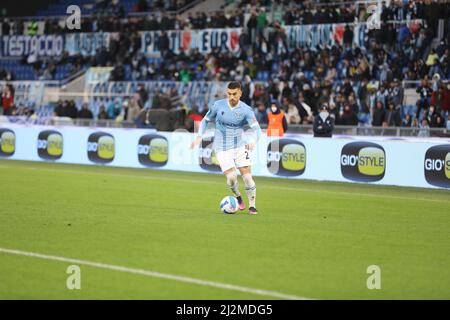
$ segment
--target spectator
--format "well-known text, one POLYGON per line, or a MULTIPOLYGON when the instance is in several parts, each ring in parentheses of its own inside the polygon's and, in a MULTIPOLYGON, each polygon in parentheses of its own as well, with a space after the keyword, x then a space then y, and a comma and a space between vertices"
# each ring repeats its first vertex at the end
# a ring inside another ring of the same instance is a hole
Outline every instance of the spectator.
POLYGON ((73 119, 76 119, 77 117, 78 110, 75 105, 75 103, 72 99, 65 104, 64 116, 69 117, 73 119))
POLYGON ((386 113, 384 109, 383 105, 381 101, 377 101, 375 110, 373 112, 372 126, 381 126, 385 120, 386 113))
POLYGON ((434 78, 438 76, 440 77, 438 78, 443 78, 444 76, 438 58, 435 58, 433 63, 430 67, 429 69, 428 76, 430 78, 434 78))
POLYGON ((53 116, 56 117, 65 117, 66 107, 67 101, 62 102, 60 101, 59 101, 54 109, 53 116))
POLYGON ((395 108, 399 108, 403 105, 404 95, 404 90, 400 82, 396 77, 391 84, 391 86, 389 92, 389 97, 393 104, 394 104, 395 108))
POLYGON ((10 85, 6 85, 3 90, 2 97, 1 101, 2 101, 3 114, 6 115, 12 115, 12 107, 14 104, 14 90, 12 86, 10 85))
POLYGON ((249 75, 247 75, 244 77, 244 81, 242 85, 242 95, 241 100, 245 103, 249 105, 251 105, 255 90, 255 85, 252 81, 249 75))
POLYGON ((259 12, 256 18, 256 28, 258 36, 263 36, 263 32, 266 27, 267 21, 267 15, 266 11, 264 7, 262 7, 259 11, 259 12))
POLYGON ((137 91, 139 96, 137 97, 139 98, 138 103, 140 107, 140 108, 144 108, 145 105, 149 98, 149 95, 147 89, 146 89, 144 84, 140 84, 139 87, 138 91, 137 91))
POLYGON ((128 101, 127 107, 127 111, 125 120, 135 122, 137 119, 140 113, 141 109, 138 104, 137 99, 134 97, 128 101))
POLYGON ((377 93, 376 96, 377 101, 381 102, 383 106, 383 108, 387 107, 387 103, 388 93, 384 84, 381 84, 380 88, 377 93))
POLYGON ((332 137, 332 135, 334 128, 334 119, 333 119, 328 111, 328 108, 326 104, 324 104, 320 107, 318 115, 315 117, 314 122, 313 130, 314 134, 314 137, 332 137))
POLYGON ((353 31, 350 26, 351 25, 346 25, 345 30, 343 36, 343 41, 344 45, 348 47, 352 47, 353 39, 353 31))
POLYGON ((357 102, 356 103, 354 93, 351 93, 348 98, 348 103, 350 107, 351 110, 357 115, 359 112, 359 108, 357 102))
POLYGON ((98 120, 108 120, 109 118, 109 116, 104 105, 101 105, 99 109, 98 118, 98 120))
POLYGON ((421 122, 421 125, 418 127, 420 128, 419 130, 418 137, 429 137, 430 135, 430 128, 427 119, 423 119, 421 122))
POLYGON ((429 101, 431 97, 432 93, 432 89, 429 87, 427 79, 423 79, 420 86, 416 89, 416 91, 420 96, 419 100, 418 101, 418 108, 417 112, 416 117, 418 117, 421 111, 428 108, 429 106, 429 101))
POLYGON ((118 98, 114 100, 112 99, 108 102, 107 107, 108 118, 111 119, 116 119, 119 115, 121 112, 121 106, 120 99, 118 98))
POLYGON ((390 102, 388 105, 388 110, 386 111, 385 120, 385 121, 389 127, 399 127, 401 124, 401 117, 399 111, 399 109, 395 108, 394 103, 390 102))
POLYGON ((289 98, 284 98, 284 100, 286 104, 285 105, 287 108, 286 119, 287 117, 287 123, 288 125, 293 124, 299 124, 301 120, 298 109, 297 108, 295 104, 293 104, 289 98))
POLYGON ((282 99, 286 99, 285 98, 290 100, 292 98, 292 94, 293 92, 289 85, 290 84, 286 81, 284 81, 282 82, 282 86, 281 95, 282 99))
POLYGON ((349 103, 346 103, 344 106, 342 114, 340 115, 339 122, 338 124, 341 125, 351 126, 352 125, 356 125, 358 124, 358 120, 357 115, 353 109, 351 108, 349 103))
POLYGON ((402 125, 400 126, 405 127, 411 127, 412 125, 412 119, 410 114, 406 114, 405 118, 402 121, 402 125))
POLYGON ((165 31, 163 31, 159 39, 159 51, 161 52, 161 56, 164 58, 166 58, 168 56, 170 43, 169 37, 165 31))
POLYGON ((437 54, 435 49, 431 49, 431 50, 428 56, 426 61, 426 65, 430 67, 435 64, 435 63, 437 59, 438 62, 439 58, 438 54, 437 54))
POLYGON ((431 98, 430 104, 436 106, 437 111, 440 112, 445 113, 450 111, 450 83, 447 83, 447 85, 442 84, 437 91, 433 91, 431 98))
POLYGON ((91 111, 90 111, 87 103, 84 103, 81 110, 79 110, 77 117, 81 119, 93 119, 93 115, 91 111))
POLYGON ((444 117, 439 113, 436 112, 431 116, 431 120, 430 127, 435 128, 444 128, 446 125, 444 117))
POLYGON ((296 106, 298 110, 298 113, 300 117, 300 123, 305 124, 309 124, 313 123, 314 119, 313 116, 313 112, 311 108, 305 101, 305 99, 304 92, 299 92, 298 94, 298 98, 296 102, 296 106))
MULTIPOLYGON (((338 108, 337 108, 335 103, 331 102, 329 108, 327 110, 329 113, 331 118, 333 118, 335 124, 340 122, 339 116, 340 118, 340 113, 338 108)), ((324 103, 321 105, 326 104, 328 103, 324 103)))
POLYGON ((261 101, 257 103, 257 109, 256 107, 254 111, 257 121, 261 124, 268 124, 268 120, 267 111, 264 102, 261 101))

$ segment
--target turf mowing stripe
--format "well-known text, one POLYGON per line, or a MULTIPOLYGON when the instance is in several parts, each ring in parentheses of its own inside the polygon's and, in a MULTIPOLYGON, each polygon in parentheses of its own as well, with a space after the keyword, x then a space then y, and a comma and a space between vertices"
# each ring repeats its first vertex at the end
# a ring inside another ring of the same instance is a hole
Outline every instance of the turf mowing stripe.
POLYGON ((4 248, 0 248, 0 253, 3 253, 16 255, 36 258, 48 260, 87 266, 91 267, 141 275, 149 277, 164 279, 210 287, 229 290, 258 295, 287 300, 310 300, 308 298, 285 294, 273 291, 251 288, 211 281, 204 280, 182 276, 162 273, 148 270, 138 269, 95 262, 77 259, 68 258, 64 257, 47 255, 43 254, 10 249, 4 248))
MULTIPOLYGON (((307 192, 316 192, 333 194, 347 196, 359 196, 375 198, 382 198, 404 200, 437 202, 450 204, 450 201, 442 200, 438 199, 416 198, 396 196, 377 194, 372 194, 348 192, 343 192, 324 190, 307 189, 303 188, 279 186, 265 186, 264 188, 274 189, 279 190, 285 190, 307 192)), ((19 168, 33 170, 58 171, 76 174, 83 173, 85 174, 100 175, 140 179, 147 179, 160 180, 160 177, 142 176, 127 174, 116 174, 112 173, 65 169, 54 169, 42 168, 26 166, 22 166, 13 168, 19 168)), ((191 179, 169 178, 163 178, 167 181, 183 182, 198 183, 208 184, 225 185, 220 182, 191 179)))

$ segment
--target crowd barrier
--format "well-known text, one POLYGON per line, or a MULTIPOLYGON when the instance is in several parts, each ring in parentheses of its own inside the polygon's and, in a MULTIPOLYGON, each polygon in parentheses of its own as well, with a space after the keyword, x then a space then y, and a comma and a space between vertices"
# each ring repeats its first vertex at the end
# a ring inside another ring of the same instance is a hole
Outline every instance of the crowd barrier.
MULTIPOLYGON (((288 135, 282 138, 269 137, 262 135, 255 150, 250 153, 254 164, 252 169, 255 176, 349 182, 354 182, 429 188, 450 188, 450 139, 406 139, 377 137, 315 138, 305 135, 288 135)), ((193 133, 181 132, 158 132, 154 130, 139 129, 36 126, 12 124, 0 127, 0 158, 15 160, 40 161, 125 167, 159 169, 183 171, 221 173, 212 147, 213 135, 206 135, 199 149, 193 151, 188 148, 194 137, 193 133)))

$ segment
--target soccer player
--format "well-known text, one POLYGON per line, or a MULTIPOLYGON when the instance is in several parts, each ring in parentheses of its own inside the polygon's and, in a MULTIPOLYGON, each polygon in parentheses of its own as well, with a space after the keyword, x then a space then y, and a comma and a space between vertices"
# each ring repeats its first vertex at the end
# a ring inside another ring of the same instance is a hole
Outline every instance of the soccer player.
POLYGON ((198 135, 191 145, 191 149, 197 147, 201 142, 207 126, 211 122, 215 122, 214 149, 218 161, 222 171, 227 179, 227 184, 237 198, 240 211, 244 210, 246 206, 242 198, 239 188, 238 180, 236 172, 236 168, 240 171, 245 185, 245 189, 249 202, 249 214, 254 215, 258 213, 256 206, 256 186, 251 174, 251 168, 252 162, 249 153, 255 146, 261 134, 261 130, 251 107, 240 100, 242 93, 241 83, 237 82, 229 82, 227 89, 227 99, 215 101, 201 122, 198 135), (256 138, 245 144, 243 137, 245 124, 248 124, 256 134, 256 138))

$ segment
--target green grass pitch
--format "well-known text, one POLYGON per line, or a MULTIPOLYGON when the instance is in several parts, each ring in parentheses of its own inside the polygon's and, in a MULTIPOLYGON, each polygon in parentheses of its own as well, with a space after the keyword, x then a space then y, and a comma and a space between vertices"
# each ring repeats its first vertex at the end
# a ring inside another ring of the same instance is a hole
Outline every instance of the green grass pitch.
MULTIPOLYGON (((0 165, 0 248, 10 249, 139 269, 256 289, 268 290, 288 295, 316 299, 450 299, 450 191, 353 184, 262 178, 256 177, 258 216, 249 216, 247 212, 230 215, 221 214, 218 207, 220 200, 229 193, 221 175, 59 164, 1 160, 0 165), (381 270, 381 290, 367 289, 367 268, 377 264, 381 270)), ((81 265, 81 290, 68 290, 66 284, 68 263, 0 252, 0 299, 271 299, 275 297, 156 277, 81 265)))

